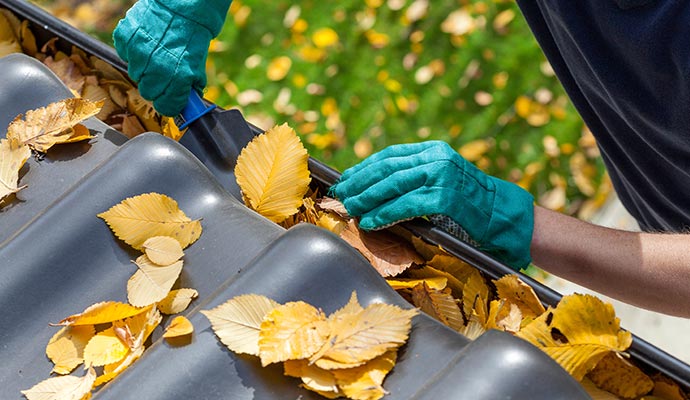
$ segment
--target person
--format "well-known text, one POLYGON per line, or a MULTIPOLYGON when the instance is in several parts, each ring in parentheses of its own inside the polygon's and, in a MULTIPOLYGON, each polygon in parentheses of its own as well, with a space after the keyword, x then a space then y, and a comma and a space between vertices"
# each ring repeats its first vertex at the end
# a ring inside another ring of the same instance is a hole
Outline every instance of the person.
MULTIPOLYGON (((667 0, 517 0, 523 14, 576 108, 594 135, 620 200, 638 222, 643 232, 631 232, 599 227, 535 205, 531 195, 512 183, 485 174, 444 143, 435 141, 389 146, 346 171, 331 189, 364 229, 379 229, 413 217, 426 216, 459 234, 466 234, 478 247, 518 270, 531 262, 551 273, 630 304, 672 315, 690 317, 690 237, 684 233, 690 226, 690 22, 690 3, 667 0)), ((209 41, 220 32, 231 0, 139 0, 119 23, 113 35, 116 50, 129 65, 130 76, 139 83, 140 92, 164 115, 176 115, 184 107, 190 90, 202 90, 206 84, 205 65, 209 41)))

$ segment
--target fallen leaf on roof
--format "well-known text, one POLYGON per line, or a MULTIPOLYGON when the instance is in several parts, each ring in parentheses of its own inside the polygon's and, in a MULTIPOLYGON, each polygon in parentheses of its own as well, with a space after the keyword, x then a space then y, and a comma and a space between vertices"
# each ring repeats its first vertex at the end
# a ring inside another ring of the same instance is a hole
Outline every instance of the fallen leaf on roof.
POLYGON ((13 138, 39 152, 45 152, 55 144, 75 142, 88 139, 92 137, 90 133, 80 122, 99 113, 103 105, 103 101, 95 102, 79 98, 71 98, 52 103, 47 106, 28 111, 23 115, 19 115, 10 123, 7 133, 7 138, 13 138))
POLYGON ((238 158, 235 170, 235 175, 246 205, 272 221, 279 223, 297 212, 309 187, 311 179, 308 167, 308 154, 294 130, 287 125, 283 124, 275 127, 256 137, 243 149, 238 158))
POLYGON ((18 192, 27 186, 18 186, 19 174, 20 170, 30 156, 31 152, 28 146, 22 144, 16 139, 0 139, 0 204, 6 196, 18 192))
POLYGON ((357 224, 354 220, 350 220, 346 229, 342 231, 341 238, 347 242, 361 253, 383 277, 396 276, 408 268, 415 264, 422 264, 423 260, 414 250, 410 245, 390 233, 383 231, 378 231, 366 232, 358 228, 357 224))
POLYGON ((104 219, 116 236, 136 249, 141 249, 146 240, 155 236, 169 236, 178 240, 183 248, 193 243, 200 237, 202 230, 200 220, 191 220, 178 206, 175 200, 165 195, 157 193, 147 193, 126 199, 102 213, 98 214, 100 218, 104 219))

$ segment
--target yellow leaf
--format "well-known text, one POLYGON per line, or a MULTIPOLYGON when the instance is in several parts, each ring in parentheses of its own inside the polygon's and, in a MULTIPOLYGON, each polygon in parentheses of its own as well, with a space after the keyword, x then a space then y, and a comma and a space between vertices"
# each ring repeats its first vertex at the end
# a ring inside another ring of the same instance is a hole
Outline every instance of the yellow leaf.
POLYGON ((175 338, 192 334, 194 330, 192 323, 188 319, 183 316, 176 316, 171 322, 166 329, 163 335, 164 338, 175 338))
POLYGON ((514 275, 507 275, 497 280, 493 281, 497 290, 499 299, 504 299, 510 303, 519 307, 523 317, 534 318, 542 314, 546 311, 533 289, 528 285, 521 281, 518 276, 514 275))
POLYGON ((72 375, 49 378, 37 384, 29 389, 20 392, 30 400, 80 400, 90 393, 96 378, 96 373, 93 368, 89 368, 83 377, 70 376, 72 375))
POLYGON ((127 318, 142 313, 149 311, 151 307, 146 307, 142 308, 134 307, 128 304, 111 301, 97 303, 89 307, 79 314, 72 315, 62 320, 54 325, 59 325, 68 326, 72 325, 76 326, 81 325, 96 325, 115 321, 127 318))
POLYGON ((158 121, 157 122, 158 115, 155 110, 152 103, 144 99, 136 88, 132 88, 127 91, 127 105, 128 111, 136 115, 141 122, 148 131, 157 132, 161 132, 161 127, 158 121))
POLYGON ((491 143, 486 139, 478 139, 465 144, 459 150, 460 155, 466 159, 471 162, 475 162, 479 160, 491 147, 491 143))
POLYGON ((407 269, 414 264, 419 264, 424 263, 422 259, 414 250, 410 245, 394 235, 385 231, 378 231, 366 232, 358 228, 355 220, 350 220, 347 227, 341 234, 341 238, 347 242, 361 253, 383 277, 394 276, 399 274, 407 269))
POLYGON ((447 272, 426 265, 420 268, 411 268, 406 271, 406 274, 414 279, 433 279, 442 278, 446 279, 447 285, 450 289, 453 296, 458 299, 462 299, 464 283, 459 280, 453 275, 447 272))
POLYGON ((93 385, 95 387, 99 386, 108 382, 113 379, 125 370, 143 354, 144 348, 140 347, 129 352, 120 362, 112 364, 106 365, 104 368, 104 372, 102 375, 98 376, 93 385))
POLYGON ((87 366, 102 366, 108 364, 116 363, 122 360, 129 352, 130 348, 118 335, 115 328, 111 327, 94 336, 88 343, 84 350, 84 364, 87 366))
POLYGON ((523 318, 523 315, 520 309, 517 305, 501 300, 493 300, 490 304, 488 317, 485 325, 486 329, 500 329, 512 333, 519 332, 523 318))
POLYGON ((126 199, 102 213, 98 214, 100 218, 104 219, 116 236, 136 249, 140 249, 146 240, 155 236, 169 236, 178 240, 183 249, 193 243, 200 237, 202 230, 200 220, 192 220, 186 216, 184 212, 180 210, 176 201, 166 195, 155 193, 148 193, 126 199))
POLYGON ((319 362, 320 359, 330 360, 354 367, 364 363, 404 344, 408 337, 411 326, 411 318, 419 312, 415 309, 405 310, 393 305, 379 303, 370 305, 360 312, 356 313, 339 314, 334 318, 329 318, 329 322, 331 334, 324 346, 310 358, 311 362, 322 368, 329 369, 334 366, 327 361, 319 362))
POLYGON ((135 262, 138 268, 137 272, 128 280, 127 287, 127 292, 129 303, 136 307, 142 307, 147 306, 162 300, 167 296, 182 271, 183 261, 181 260, 167 266, 159 266, 152 263, 146 255, 141 255, 135 262))
POLYGON ((308 153, 293 130, 287 124, 274 127, 264 134, 258 136, 244 148, 238 158, 235 170, 235 174, 246 204, 263 216, 277 223, 296 213, 308 188, 311 179, 308 167, 308 153))
POLYGON ((10 123, 7 133, 7 138, 14 138, 27 145, 36 151, 45 152, 55 144, 84 140, 92 137, 86 128, 78 124, 83 120, 96 115, 101 109, 103 102, 92 102, 85 99, 75 98, 71 98, 52 103, 47 106, 26 112, 25 116, 19 115, 10 123))
POLYGON ((453 256, 440 254, 436 254, 426 263, 430 266, 438 270, 446 272, 450 274, 460 281, 465 282, 469 277, 477 272, 475 268, 461 260, 453 256))
POLYGON ((100 120, 105 120, 113 113, 120 110, 118 106, 114 103, 106 89, 96 83, 92 84, 86 84, 81 93, 81 98, 94 102, 101 102, 102 106, 100 110, 95 116, 100 120))
POLYGON ((13 53, 21 53, 22 51, 21 47, 9 21, 4 14, 0 13, 0 58, 13 53))
POLYGON ((308 304, 300 301, 287 303, 274 308, 265 316, 260 326, 259 339, 259 354, 263 366, 273 363, 293 359, 308 358, 322 347, 328 338, 330 333, 329 324, 323 312, 308 304))
POLYGON ((188 307, 192 300, 198 296, 198 293, 195 289, 183 288, 170 291, 164 299, 157 303, 157 306, 160 311, 165 314, 176 314, 182 312, 188 307))
POLYGON ((142 246, 144 251, 149 260, 158 265, 163 266, 167 266, 179 260, 184 254, 181 246, 178 240, 169 236, 157 236, 147 239, 142 246))
POLYGON ((330 315, 329 319, 341 318, 343 316, 349 314, 357 314, 362 312, 363 310, 362 306, 359 304, 357 296, 355 291, 353 291, 349 300, 347 304, 330 315))
POLYGON ((456 300, 448 293, 431 288, 424 282, 414 287, 412 291, 412 300, 414 305, 432 317, 455 330, 461 330, 464 326, 464 319, 456 300))
POLYGON ((378 400, 388 393, 382 386, 384 380, 386 376, 395 366, 397 355, 395 351, 389 351, 359 367, 348 369, 333 370, 332 372, 335 377, 339 387, 348 398, 356 400, 378 400))
POLYGON ((27 186, 18 187, 19 172, 22 167, 30 156, 31 152, 28 146, 21 144, 17 139, 0 139, 0 203, 7 196, 20 190, 27 186))
POLYGON ((236 353, 259 356, 259 334, 262 322, 267 314, 280 304, 264 296, 249 294, 235 297, 213 309, 200 311, 211 321, 213 330, 223 344, 236 353))
POLYGON ((347 222, 343 218, 339 216, 335 213, 329 212, 322 212, 319 214, 319 218, 315 225, 328 230, 339 236, 347 226, 347 222))
POLYGON ((161 117, 161 133, 165 136, 177 141, 182 137, 183 133, 175 123, 174 118, 166 117, 161 117))
POLYGON ((473 311, 471 315, 469 316, 467 324, 460 332, 469 339, 473 340, 477 338, 486 332, 486 323, 480 319, 477 313, 473 311))
POLYGON ((587 374, 587 377, 600 388, 605 390, 624 399, 636 399, 645 394, 649 393, 654 387, 654 383, 650 377, 645 374, 638 368, 622 357, 617 353, 609 352, 602 360, 598 362, 595 368, 587 374))
POLYGON ((386 279, 389 285, 395 290, 407 288, 411 289, 421 284, 425 284, 431 289, 438 290, 442 290, 446 288, 448 279, 445 277, 429 277, 431 278, 415 279, 400 278, 398 279, 386 279))
POLYGON ((463 296, 463 311, 466 316, 472 315, 473 311, 476 314, 481 324, 485 326, 488 316, 488 306, 489 288, 481 274, 476 270, 472 273, 464 285, 463 296))
POLYGON ((598 362, 611 351, 620 352, 628 348, 632 341, 632 335, 628 332, 621 330, 612 306, 591 295, 575 294, 563 297, 555 309, 550 309, 527 325, 522 328, 516 335, 528 341, 548 354, 573 376, 578 381, 582 379, 586 373, 593 369, 598 362))
POLYGON ((289 376, 296 377, 301 379, 305 388, 315 392, 327 398, 334 399, 342 396, 337 384, 336 379, 332 372, 309 364, 308 360, 301 359, 299 360, 286 360, 284 363, 284 375, 289 376))
POLYGON ((93 326, 85 325, 87 326, 67 326, 60 329, 50 340, 46 348, 46 354, 55 365, 52 371, 58 374, 68 374, 83 362, 84 349, 91 338, 96 334, 93 326))

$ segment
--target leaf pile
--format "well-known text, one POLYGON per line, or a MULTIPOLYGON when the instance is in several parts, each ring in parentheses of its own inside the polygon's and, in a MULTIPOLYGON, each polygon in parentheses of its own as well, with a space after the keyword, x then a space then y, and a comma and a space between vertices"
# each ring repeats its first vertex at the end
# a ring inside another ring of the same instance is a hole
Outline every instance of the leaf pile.
MULTIPOLYGON (((535 292, 516 275, 509 275, 489 282, 480 271, 443 250, 394 227, 382 231, 366 232, 359 229, 355 220, 349 217, 341 203, 304 188, 310 180, 292 181, 300 187, 293 190, 285 201, 291 204, 290 212, 283 212, 280 219, 271 218, 282 208, 275 206, 255 207, 246 193, 278 193, 277 182, 251 176, 248 172, 256 168, 256 163, 245 165, 251 159, 261 159, 265 153, 279 162, 260 166, 265 171, 281 170, 286 164, 301 172, 308 167, 302 153, 275 155, 274 151, 289 140, 283 124, 281 137, 272 130, 256 138, 243 152, 237 163, 236 174, 248 206, 287 227, 302 222, 318 225, 335 233, 359 251, 402 297, 432 317, 473 340, 490 329, 503 330, 532 343, 554 359, 578 381, 588 380, 592 385, 623 399, 634 399, 651 392, 659 378, 653 380, 631 362, 622 357, 632 341, 632 335, 621 328, 612 306, 593 296, 577 294, 563 297, 557 306, 545 309, 535 292)), ((321 372, 296 367, 290 370, 322 376, 321 372)), ((304 385, 318 391, 325 388, 314 383, 303 379, 304 385)), ((279 199, 272 199, 272 204, 279 204, 279 199)), ((248 354, 262 355, 253 351, 248 354)))
POLYGON ((0 8, 0 57, 13 53, 24 53, 41 61, 59 77, 75 96, 97 102, 102 102, 102 107, 96 115, 101 120, 130 138, 147 131, 158 132, 175 140, 179 140, 182 135, 172 118, 162 116, 156 112, 151 103, 141 97, 137 89, 124 74, 97 57, 88 55, 79 48, 73 47, 68 54, 59 49, 57 43, 60 39, 56 37, 49 40, 39 49, 28 20, 20 21, 10 10, 0 8))
POLYGON ((31 154, 31 150, 41 153, 47 152, 49 148, 56 144, 76 142, 92 138, 90 132, 81 122, 99 112, 102 106, 102 102, 93 102, 82 99, 65 99, 34 110, 27 111, 25 115, 18 115, 7 128, 6 139, 0 139, 0 205, 4 202, 8 196, 17 192, 26 187, 18 185, 20 171, 31 154))
POLYGON ((404 310, 396 306, 379 303, 362 308, 354 291, 349 302, 343 307, 327 317, 322 311, 303 301, 291 302, 282 305, 264 296, 248 294, 235 297, 211 310, 202 311, 212 324, 212 328, 223 344, 236 353, 258 356, 263 366, 283 361, 285 375, 300 378, 304 387, 328 398, 346 397, 357 400, 373 400, 381 398, 387 393, 382 385, 385 377, 395 365, 398 348, 406 342, 411 328, 411 318, 418 313, 415 309, 404 310))
MULTIPOLYGON (((199 238, 202 229, 199 221, 192 221, 180 210, 173 199, 159 193, 147 193, 127 199, 98 215, 106 221, 118 238, 144 252, 134 263, 138 269, 127 282, 127 292, 129 304, 113 301, 100 302, 88 307, 80 313, 68 316, 54 325, 62 327, 50 340, 46 348, 46 355, 54 364, 53 373, 66 376, 82 363, 87 372, 83 377, 63 376, 50 378, 22 392, 29 400, 39 399, 74 400, 89 398, 93 389, 115 378, 143 354, 146 341, 162 321, 162 314, 177 314, 183 312, 198 294, 196 290, 188 288, 171 290, 182 270, 183 249, 199 238)), ((188 337, 194 332, 191 324, 184 316, 177 316, 171 321, 163 335, 167 340, 188 337)))

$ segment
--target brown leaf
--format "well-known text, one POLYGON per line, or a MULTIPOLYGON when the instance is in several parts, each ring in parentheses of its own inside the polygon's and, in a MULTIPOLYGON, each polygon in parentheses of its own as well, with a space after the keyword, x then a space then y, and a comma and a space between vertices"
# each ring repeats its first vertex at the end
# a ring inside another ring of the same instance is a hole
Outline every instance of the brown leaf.
POLYGON ((414 264, 419 264, 424 263, 422 259, 409 244, 405 242, 398 237, 383 231, 378 231, 366 232, 358 228, 355 221, 352 220, 348 222, 348 227, 341 234, 341 238, 347 242, 361 253, 383 277, 394 276, 399 274, 414 264))
POLYGON ((47 106, 26 112, 25 116, 21 115, 17 116, 9 126, 7 134, 7 138, 15 138, 35 150, 41 152, 45 152, 54 145, 60 143, 67 143, 87 139, 91 137, 87 129, 78 123, 99 113, 103 103, 101 102, 94 103, 84 99, 76 98, 71 98, 52 103, 47 106))
POLYGON ((587 376, 593 382, 599 387, 624 399, 635 399, 650 392, 654 387, 654 382, 638 368, 622 357, 618 353, 610 352, 605 356, 587 376))
POLYGON ((85 82, 85 78, 79 69, 70 58, 64 58, 59 61, 55 61, 52 57, 48 57, 42 62, 51 70, 56 74, 65 85, 76 93, 81 95, 85 82))
POLYGON ((447 292, 430 288, 425 282, 414 287, 412 291, 412 296, 413 304, 432 317, 455 330, 461 330, 464 326, 464 319, 456 300, 447 292))
POLYGON ((533 289, 528 285, 521 281, 518 275, 507 275, 497 280, 493 281, 497 290, 499 299, 503 299, 519 307, 523 316, 529 318, 535 318, 542 314, 546 311, 533 289))
POLYGON ((28 146, 22 144, 16 139, 0 139, 0 204, 6 196, 7 196, 25 188, 27 186, 18 186, 19 172, 22 167, 30 156, 31 152, 28 146))

